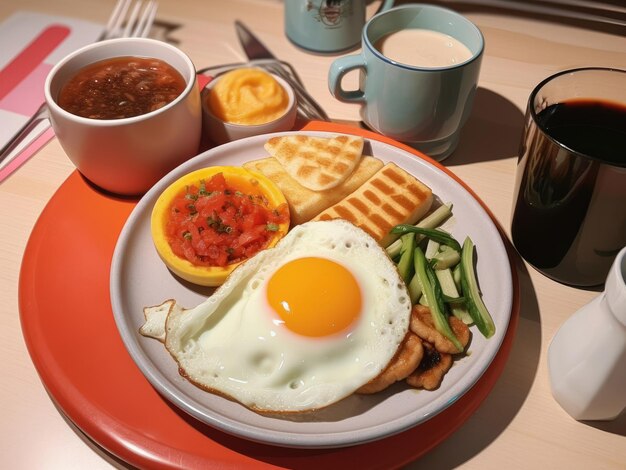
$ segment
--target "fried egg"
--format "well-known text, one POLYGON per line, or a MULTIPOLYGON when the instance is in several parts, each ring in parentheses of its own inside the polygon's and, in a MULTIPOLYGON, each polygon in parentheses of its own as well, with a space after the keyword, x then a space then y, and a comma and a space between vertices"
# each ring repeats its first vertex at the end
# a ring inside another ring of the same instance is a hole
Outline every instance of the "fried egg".
POLYGON ((378 375, 392 359, 408 330, 411 305, 406 287, 392 261, 371 236, 346 220, 305 223, 294 228, 273 248, 262 251, 239 266, 209 298, 195 308, 185 310, 173 302, 145 310, 147 320, 141 332, 164 340, 166 348, 178 363, 180 373, 194 384, 208 391, 229 397, 256 411, 265 412, 301 412, 325 407, 346 397, 378 375))

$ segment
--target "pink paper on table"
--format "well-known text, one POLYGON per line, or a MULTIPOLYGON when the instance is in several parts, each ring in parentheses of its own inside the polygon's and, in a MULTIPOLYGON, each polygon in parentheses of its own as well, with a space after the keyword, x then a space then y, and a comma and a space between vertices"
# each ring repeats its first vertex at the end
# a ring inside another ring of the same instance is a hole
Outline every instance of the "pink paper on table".
MULTIPOLYGON (((0 100, 0 109, 24 115, 25 116, 30 116, 36 112, 45 99, 44 94, 43 84, 49 72, 52 68, 52 65, 45 63, 40 63, 26 75, 21 80, 4 98, 0 100)), ((3 70, 0 74, 0 79, 2 74, 3 70)))
POLYGON ((31 144, 9 163, 0 170, 0 182, 2 182, 31 157, 52 138, 54 137, 54 131, 50 128, 37 138, 31 144))
MULTIPOLYGON (((60 25, 53 25, 47 27, 43 30, 16 56, 0 71, 0 99, 4 98, 16 88, 19 84, 24 82, 29 75, 41 65, 47 56, 63 42, 70 32, 68 27, 60 25)), ((49 66, 44 68, 49 70, 49 66)))
MULTIPOLYGON (((97 24, 70 18, 20 11, 7 18, 0 26, 0 42, 3 46, 0 50, 0 147, 4 146, 32 116, 43 102, 43 86, 48 73, 54 65, 65 56, 75 50, 96 40, 101 32, 102 26, 97 24)), ((0 183, 33 155, 55 135, 46 121, 39 124, 34 132, 41 134, 27 146, 23 145, 14 150, 0 166, 0 183)))

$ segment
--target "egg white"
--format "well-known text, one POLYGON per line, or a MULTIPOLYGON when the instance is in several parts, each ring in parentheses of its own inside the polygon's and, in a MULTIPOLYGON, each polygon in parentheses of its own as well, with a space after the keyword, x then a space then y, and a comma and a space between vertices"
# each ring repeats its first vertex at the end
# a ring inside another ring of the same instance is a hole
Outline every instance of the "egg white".
POLYGON ((165 328, 165 346, 178 363, 182 375, 201 388, 230 397, 257 411, 276 412, 300 412, 325 407, 349 395, 380 373, 394 355, 408 329, 411 305, 406 288, 393 263, 374 239, 351 223, 341 220, 310 222, 295 227, 274 248, 262 251, 238 267, 221 287, 203 303, 192 309, 173 308, 167 317, 165 328), (266 300, 266 285, 272 274, 285 263, 294 259, 311 256, 330 259, 344 266, 353 274, 361 290, 362 310, 360 318, 344 332, 324 337, 308 337, 294 333, 284 326, 266 300))

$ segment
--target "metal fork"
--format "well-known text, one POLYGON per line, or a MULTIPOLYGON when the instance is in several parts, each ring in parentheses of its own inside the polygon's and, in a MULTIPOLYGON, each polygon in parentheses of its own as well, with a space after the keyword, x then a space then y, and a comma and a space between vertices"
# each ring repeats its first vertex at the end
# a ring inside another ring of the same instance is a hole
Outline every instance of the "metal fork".
MULTIPOLYGON (((146 37, 149 33, 154 21, 159 3, 153 0, 146 1, 140 0, 118 0, 104 29, 97 41, 123 37, 146 37), (128 16, 129 8, 134 3, 133 7, 128 16)), ((43 121, 48 121, 48 108, 45 101, 35 113, 0 151, 0 168, 10 154, 27 139, 32 142, 50 127, 49 121, 45 127, 38 125, 43 121), (39 131, 35 135, 34 131, 37 127, 39 131)), ((14 158, 20 153, 18 152, 12 157, 14 158)))
POLYGON ((121 37, 147 37, 155 18, 158 5, 156 1, 149 0, 144 7, 141 0, 135 2, 133 8, 124 25, 124 21, 133 0, 119 0, 116 5, 103 32, 98 41, 121 37), (139 16, 141 10, 141 16, 139 16))

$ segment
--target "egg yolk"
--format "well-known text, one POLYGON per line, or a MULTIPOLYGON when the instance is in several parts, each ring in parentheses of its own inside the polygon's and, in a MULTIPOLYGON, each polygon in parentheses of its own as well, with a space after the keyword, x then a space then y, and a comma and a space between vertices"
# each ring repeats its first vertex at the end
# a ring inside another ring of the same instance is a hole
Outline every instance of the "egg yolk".
POLYGON ((268 282, 267 297, 270 306, 278 313, 287 328, 296 333, 307 336, 316 337, 331 335, 342 331, 354 322, 360 314, 362 302, 360 288, 352 273, 342 265, 328 259, 313 257, 306 257, 293 260, 285 264, 275 272, 268 282))

